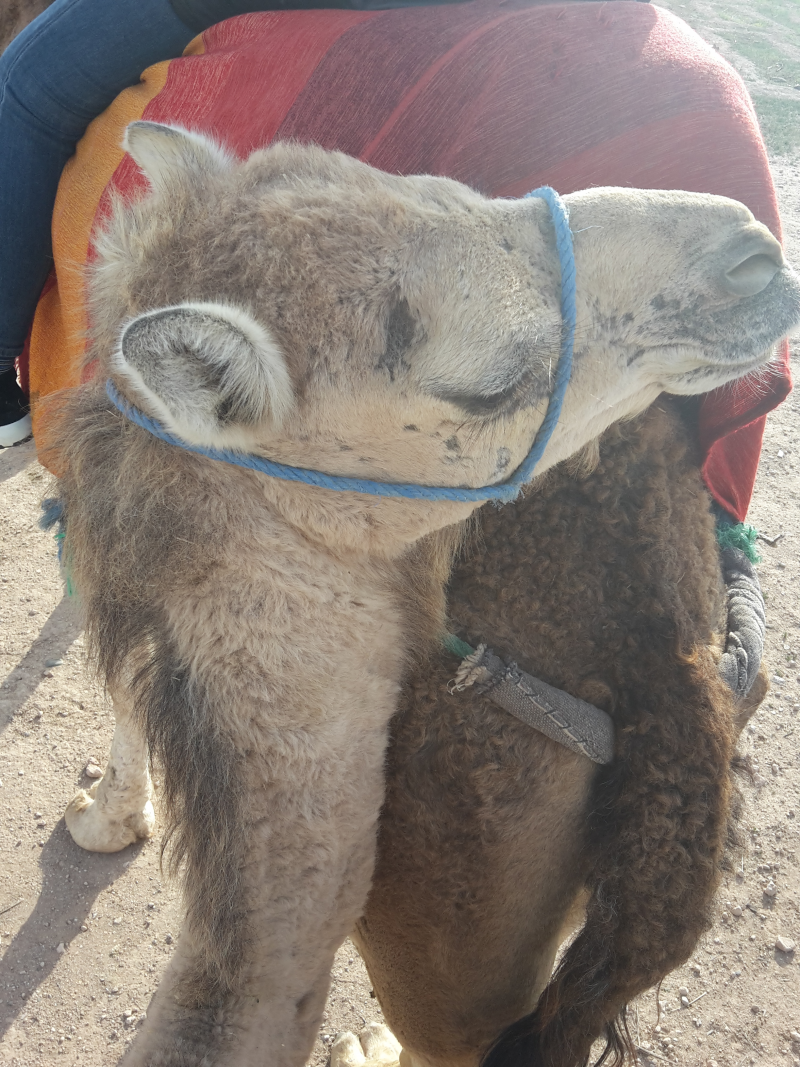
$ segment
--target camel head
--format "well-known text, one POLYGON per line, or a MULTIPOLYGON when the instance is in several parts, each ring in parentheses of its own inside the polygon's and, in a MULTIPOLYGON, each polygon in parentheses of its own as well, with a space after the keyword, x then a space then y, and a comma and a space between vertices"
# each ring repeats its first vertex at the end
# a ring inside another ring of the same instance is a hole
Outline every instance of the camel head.
MULTIPOLYGON (((391 482, 473 487, 504 481, 525 457, 546 410, 561 345, 560 271, 549 209, 540 199, 491 200, 448 178, 390 176, 342 154, 294 144, 275 144, 240 162, 202 135, 140 121, 127 129, 126 147, 149 180, 150 194, 131 206, 118 205, 98 245, 99 259, 91 282, 94 353, 127 399, 190 444, 252 451, 280 462, 334 474, 391 482)), ((742 205, 716 196, 597 188, 566 197, 574 238, 578 302, 574 369, 560 422, 538 470, 574 453, 616 419, 640 412, 662 391, 704 392, 763 366, 775 342, 800 319, 800 288, 776 241, 742 205)), ((427 508, 429 528, 450 523, 472 508, 427 508)))

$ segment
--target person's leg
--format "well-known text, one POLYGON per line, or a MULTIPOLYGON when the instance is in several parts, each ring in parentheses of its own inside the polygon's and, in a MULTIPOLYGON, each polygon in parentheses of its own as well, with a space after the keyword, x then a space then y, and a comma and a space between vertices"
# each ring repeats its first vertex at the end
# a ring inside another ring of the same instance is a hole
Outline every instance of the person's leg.
POLYGON ((14 360, 21 353, 41 289, 52 265, 50 239, 51 216, 60 174, 88 125, 126 87, 137 82, 142 71, 151 64, 180 54, 195 34, 174 13, 169 0, 58 0, 13 41, 0 59, 0 446, 16 443, 30 433, 25 400, 16 382, 14 360))

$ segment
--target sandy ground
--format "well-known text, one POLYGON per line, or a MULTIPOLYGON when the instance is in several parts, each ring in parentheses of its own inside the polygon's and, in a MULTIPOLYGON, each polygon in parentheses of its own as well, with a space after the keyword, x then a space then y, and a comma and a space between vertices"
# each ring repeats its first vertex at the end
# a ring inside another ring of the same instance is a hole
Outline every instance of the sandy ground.
MULTIPOLYGON (((90 784, 82 772, 91 758, 103 762, 113 729, 107 702, 85 672, 83 637, 71 602, 64 597, 52 536, 37 529, 40 501, 48 484, 30 443, 0 453, 0 966, 0 1064, 111 1067, 135 1032, 178 935, 180 913, 175 888, 161 880, 157 841, 111 856, 87 854, 72 843, 61 816, 76 787, 90 784)), ((770 419, 751 521, 775 543, 760 542, 763 558, 760 571, 769 610, 767 655, 773 690, 743 736, 741 750, 752 757, 757 773, 755 785, 745 785, 747 847, 721 889, 714 926, 688 965, 662 983, 660 1020, 654 991, 632 1008, 632 1025, 644 1067, 670 1062, 689 1067, 800 1066, 800 871, 798 864, 800 817, 800 448, 799 401, 792 396, 770 419), (780 951, 781 937, 797 944, 797 951, 780 951)), ((790 257, 800 263, 800 134, 800 31, 793 37, 776 21, 758 22, 757 3, 670 4, 736 64, 750 84, 772 146, 782 149, 773 159, 790 257), (772 53, 758 50, 765 34, 772 42, 772 53)), ((380 1015, 357 952, 347 943, 338 955, 326 1016, 311 1064, 323 1067, 333 1035, 341 1029, 357 1029, 380 1015)), ((796 0, 769 0, 775 12, 789 11, 796 0)))

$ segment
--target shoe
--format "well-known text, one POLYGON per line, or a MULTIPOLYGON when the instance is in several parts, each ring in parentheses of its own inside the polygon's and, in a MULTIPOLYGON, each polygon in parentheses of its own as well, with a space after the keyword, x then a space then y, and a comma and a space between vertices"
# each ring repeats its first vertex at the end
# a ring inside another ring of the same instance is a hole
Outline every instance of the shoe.
POLYGON ((0 374, 0 448, 15 445, 29 438, 33 433, 28 400, 18 384, 15 368, 0 374))

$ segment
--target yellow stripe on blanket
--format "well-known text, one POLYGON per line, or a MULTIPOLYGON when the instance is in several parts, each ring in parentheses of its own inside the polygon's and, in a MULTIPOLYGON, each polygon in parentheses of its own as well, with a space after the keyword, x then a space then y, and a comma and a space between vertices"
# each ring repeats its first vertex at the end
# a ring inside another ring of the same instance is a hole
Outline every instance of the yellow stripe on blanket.
MULTIPOLYGON (((171 60, 150 66, 142 75, 140 83, 124 91, 88 128, 63 172, 54 209, 52 230, 56 283, 39 301, 32 329, 30 349, 30 382, 34 431, 41 454, 47 452, 46 432, 37 401, 59 390, 80 384, 85 355, 85 341, 88 327, 85 296, 85 271, 96 214, 104 192, 125 155, 120 142, 129 122, 142 118, 148 106, 165 88, 171 60)), ((198 55, 204 52, 202 37, 197 37, 187 48, 185 54, 198 55)))

